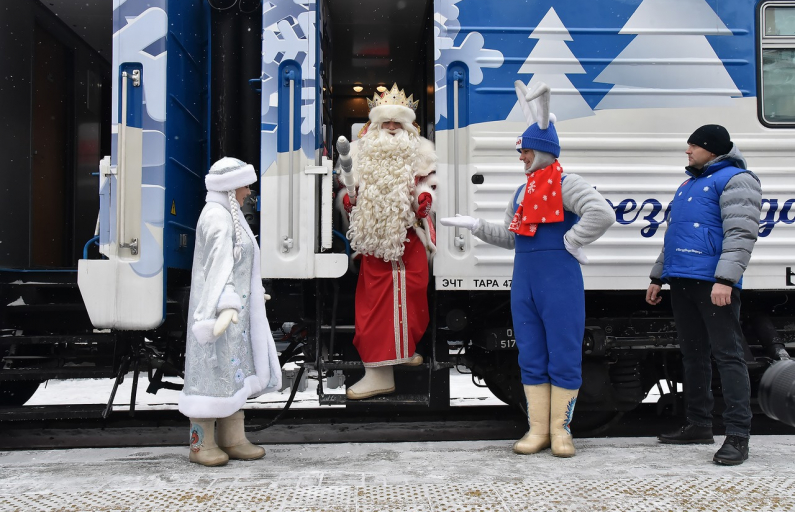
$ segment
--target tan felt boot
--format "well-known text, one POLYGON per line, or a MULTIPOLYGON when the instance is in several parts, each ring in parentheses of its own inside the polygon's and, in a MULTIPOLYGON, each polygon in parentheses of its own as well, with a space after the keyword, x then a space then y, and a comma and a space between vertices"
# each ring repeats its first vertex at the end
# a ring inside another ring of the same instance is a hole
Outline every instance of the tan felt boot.
POLYGON ((218 447, 215 441, 215 418, 190 418, 191 423, 190 436, 190 445, 189 462, 196 463, 206 466, 218 466, 226 464, 229 459, 228 455, 218 447))
POLYGON ((552 386, 551 391, 550 431, 552 452, 556 457, 571 457, 575 455, 575 450, 569 426, 572 420, 576 400, 578 393, 578 388, 573 390, 552 386))
POLYGON ((220 418, 217 420, 218 428, 218 441, 220 449, 224 451, 230 459, 245 460, 253 460, 261 458, 266 454, 265 449, 249 442, 245 435, 244 422, 244 414, 242 410, 238 410, 237 412, 226 418, 220 418))
POLYGON ((347 389, 346 396, 350 399, 354 400, 370 398, 379 395, 393 393, 395 390, 393 366, 381 366, 379 367, 365 367, 365 374, 363 378, 347 389))
POLYGON ((513 447, 513 451, 518 454, 534 454, 550 446, 550 383, 535 385, 524 385, 524 389, 527 401, 529 430, 521 439, 514 443, 513 447))

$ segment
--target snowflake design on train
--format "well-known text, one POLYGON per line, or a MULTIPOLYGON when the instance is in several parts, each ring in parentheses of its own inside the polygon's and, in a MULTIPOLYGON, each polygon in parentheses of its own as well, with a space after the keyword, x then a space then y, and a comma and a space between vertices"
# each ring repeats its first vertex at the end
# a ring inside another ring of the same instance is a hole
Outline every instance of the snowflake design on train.
POLYGON ((276 161, 275 142, 278 123, 278 109, 279 65, 286 60, 293 60, 301 64, 301 145, 307 156, 312 156, 315 146, 315 129, 317 82, 315 64, 316 60, 314 38, 316 27, 315 21, 317 4, 315 0, 271 0, 264 4, 263 20, 262 91, 262 138, 271 142, 263 145, 261 168, 266 169, 276 161))
POLYGON ((455 46, 455 41, 460 32, 459 11, 457 4, 462 0, 441 0, 435 2, 436 10, 434 14, 435 54, 435 97, 436 111, 435 122, 439 123, 441 117, 447 118, 447 107, 446 70, 449 64, 456 61, 465 63, 469 71, 469 82, 475 85, 480 84, 483 79, 482 67, 497 68, 503 65, 504 58, 501 51, 484 48, 485 41, 483 36, 478 32, 469 32, 459 46, 455 46))

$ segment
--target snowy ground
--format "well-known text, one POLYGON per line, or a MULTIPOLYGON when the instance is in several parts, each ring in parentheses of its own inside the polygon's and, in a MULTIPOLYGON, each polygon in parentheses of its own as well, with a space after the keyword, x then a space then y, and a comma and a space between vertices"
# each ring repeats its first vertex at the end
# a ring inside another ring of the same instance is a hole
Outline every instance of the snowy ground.
MULTIPOLYGON (((742 511, 795 510, 795 436, 757 436, 751 439, 751 457, 743 466, 719 467, 710 461, 722 438, 717 436, 715 445, 678 446, 658 444, 655 438, 576 439, 577 455, 570 459, 557 459, 547 451, 527 457, 511 453, 511 441, 295 444, 264 444, 269 454, 262 460, 250 462, 231 461, 226 467, 208 468, 188 463, 186 446, 0 452, 0 511, 172 511, 257 510, 291 512, 324 511, 328 512, 623 511, 742 511)), ((114 381, 109 380, 52 381, 38 391, 29 405, 105 403, 114 381)), ((487 389, 473 386, 470 376, 451 370, 451 405, 501 404, 487 389)), ((146 377, 139 382, 137 409, 176 409, 177 391, 161 390, 156 396, 145 393, 146 377)), ((253 408, 282 407, 290 393, 288 389, 261 397, 247 406, 253 408)), ((317 407, 316 381, 310 380, 306 389, 298 393, 294 407, 317 407)), ((131 379, 128 375, 117 394, 114 407, 120 411, 129 406, 131 379)), ((268 443, 266 434, 255 438, 268 443)), ((651 394, 647 402, 659 398, 651 394)))
POLYGON ((795 436, 758 436, 751 440, 751 458, 742 466, 722 467, 710 462, 717 445, 676 446, 658 444, 654 438, 576 439, 577 455, 570 459, 557 459, 547 451, 531 456, 514 456, 507 441, 299 445, 264 445, 268 452, 263 460, 249 462, 231 461, 226 467, 206 468, 187 462, 188 447, 96 449, 0 452, 0 511, 66 510, 193 511, 239 510, 356 512, 563 511, 742 511, 795 510, 795 436))

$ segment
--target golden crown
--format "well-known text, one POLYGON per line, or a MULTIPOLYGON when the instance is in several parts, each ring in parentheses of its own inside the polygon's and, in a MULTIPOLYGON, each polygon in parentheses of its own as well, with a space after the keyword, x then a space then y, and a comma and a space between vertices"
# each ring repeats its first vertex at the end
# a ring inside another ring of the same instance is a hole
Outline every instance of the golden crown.
POLYGON ((414 111, 416 111, 419 101, 413 101, 413 94, 407 98, 404 91, 399 89, 395 82, 390 90, 386 91, 379 96, 375 93, 372 100, 368 99, 368 108, 371 110, 377 106, 388 105, 399 105, 407 107, 414 111))

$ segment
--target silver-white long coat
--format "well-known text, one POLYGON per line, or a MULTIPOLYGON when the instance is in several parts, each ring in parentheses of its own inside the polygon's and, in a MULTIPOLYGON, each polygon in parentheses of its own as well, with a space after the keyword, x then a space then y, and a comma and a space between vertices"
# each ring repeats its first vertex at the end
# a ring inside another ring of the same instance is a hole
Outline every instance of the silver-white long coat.
POLYGON ((191 418, 221 418, 230 416, 243 407, 247 399, 281 388, 281 371, 275 346, 266 315, 260 268, 260 252, 254 236, 241 214, 242 256, 236 263, 233 256, 235 228, 226 193, 209 192, 197 224, 189 308, 184 387, 179 398, 179 411, 191 418), (238 324, 232 323, 220 337, 214 337, 212 330, 220 311, 231 308, 238 311, 238 324))

